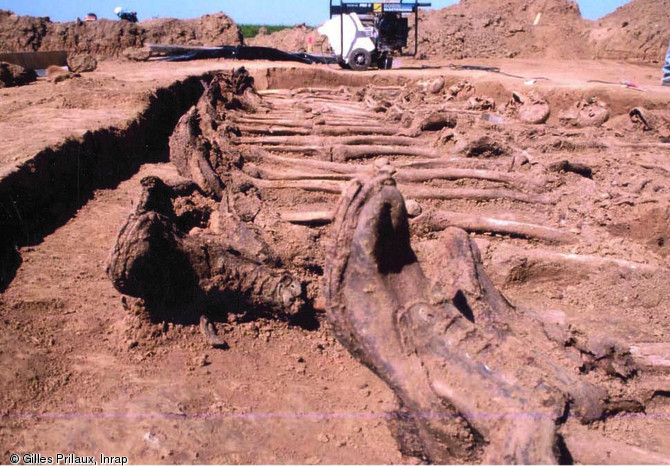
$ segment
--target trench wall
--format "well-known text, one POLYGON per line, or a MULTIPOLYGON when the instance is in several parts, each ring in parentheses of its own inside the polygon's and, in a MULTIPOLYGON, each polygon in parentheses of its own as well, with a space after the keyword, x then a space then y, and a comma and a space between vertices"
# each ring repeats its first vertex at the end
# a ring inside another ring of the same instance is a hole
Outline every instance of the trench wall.
POLYGON ((641 106, 649 110, 667 108, 670 104, 670 94, 658 92, 642 92, 632 89, 624 90, 618 84, 586 83, 578 86, 562 84, 554 81, 538 81, 538 85, 530 87, 525 85, 525 78, 515 78, 504 74, 460 71, 451 70, 447 68, 415 70, 393 70, 357 72, 344 71, 337 68, 319 67, 273 67, 262 70, 250 71, 255 80, 257 89, 348 86, 353 87, 407 85, 442 77, 445 82, 445 87, 449 87, 463 80, 467 80, 475 86, 477 94, 492 98, 502 107, 511 97, 513 90, 526 94, 532 92, 544 98, 551 107, 550 123, 558 123, 558 115, 574 107, 576 103, 582 99, 594 97, 608 105, 612 117, 627 114, 632 108, 641 106))
POLYGON ((96 189, 112 188, 135 173, 143 163, 167 161, 169 157, 168 140, 180 117, 197 101, 204 91, 201 79, 208 80, 210 76, 188 78, 174 83, 169 87, 156 90, 143 111, 136 118, 120 128, 111 127, 85 133, 81 138, 70 139, 57 146, 46 148, 30 159, 18 165, 5 168, 0 171, 0 293, 13 278, 14 269, 21 263, 15 247, 36 244, 45 236, 66 222, 83 205, 90 199, 96 189))

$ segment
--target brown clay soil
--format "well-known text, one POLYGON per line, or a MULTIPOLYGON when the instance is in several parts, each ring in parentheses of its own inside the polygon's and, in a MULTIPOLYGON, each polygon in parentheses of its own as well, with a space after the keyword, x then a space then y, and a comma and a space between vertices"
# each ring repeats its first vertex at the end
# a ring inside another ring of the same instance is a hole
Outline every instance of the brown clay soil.
POLYGON ((632 59, 649 61, 656 60, 662 61, 668 46, 670 22, 670 18, 664 14, 670 6, 670 2, 666 0, 634 0, 594 23, 591 33, 591 39, 596 45, 596 57, 622 59, 632 59))
POLYGON ((484 0, 463 0, 457 4, 440 10, 422 12, 419 33, 420 55, 434 58, 513 57, 627 59, 641 61, 662 61, 668 46, 670 23, 667 14, 668 2, 663 0, 633 0, 597 21, 582 19, 577 3, 569 0, 513 0, 501 2, 491 2, 484 0))
POLYGON ((122 21, 102 19, 91 23, 79 20, 70 22, 56 22, 47 17, 20 16, 6 10, 0 10, 0 52, 20 52, 66 50, 71 53, 90 54, 102 57, 117 57, 127 48, 139 48, 149 44, 212 45, 237 45, 242 43, 242 38, 239 28, 230 18, 222 13, 210 14, 195 19, 181 20, 169 18, 151 19, 133 23, 122 21))
POLYGON ((306 52, 310 51, 318 53, 327 51, 327 45, 323 44, 325 37, 320 35, 315 29, 304 25, 299 25, 288 29, 284 29, 270 34, 264 33, 260 33, 256 36, 245 40, 245 45, 272 47, 288 51, 299 51, 306 52), (309 39, 311 36, 311 45, 309 39))
MULTIPOLYGON (((323 313, 297 323, 260 317, 217 323, 229 349, 215 350, 206 344, 197 326, 152 320, 141 307, 115 290, 105 274, 106 261, 121 226, 138 201, 144 175, 173 176, 165 143, 178 118, 203 90, 198 78, 215 69, 231 70, 242 63, 216 60, 183 63, 106 61, 96 71, 57 83, 47 80, 0 91, 3 218, 21 219, 1 228, 19 244, 20 262, 8 276, 0 301, 0 454, 5 463, 11 453, 126 455, 135 463, 400 463, 417 461, 401 454, 385 422, 394 405, 392 392, 336 342, 323 313), (59 173, 59 165, 89 168, 79 177, 59 173), (103 153, 105 172, 85 164, 103 153), (145 131, 162 135, 160 140, 148 139, 145 131)), ((418 136, 417 146, 457 159, 453 168, 479 168, 518 175, 535 186, 470 179, 426 181, 421 187, 506 188, 521 194, 547 197, 550 203, 499 200, 417 200, 424 211, 438 210, 549 226, 572 239, 567 243, 521 238, 502 233, 471 232, 482 250, 485 269, 513 304, 562 322, 586 335, 612 338, 665 356, 641 371, 637 379, 619 384, 623 393, 630 381, 648 389, 642 413, 623 413, 586 425, 568 421, 562 433, 576 463, 670 463, 667 342, 670 329, 667 301, 670 204, 668 151, 670 91, 658 86, 659 67, 600 61, 478 60, 476 64, 500 67, 505 74, 447 68, 354 73, 323 67, 247 63, 259 89, 279 89, 264 95, 264 102, 302 112, 307 120, 318 106, 327 118, 323 99, 307 90, 295 95, 292 88, 330 88, 335 99, 325 104, 368 113, 380 126, 416 128, 433 110, 449 115, 456 126, 418 136), (519 121, 520 110, 506 106, 515 91, 536 105, 546 101, 551 112, 545 125, 519 121), (637 83, 644 91, 619 86, 623 78, 637 83), (639 107, 649 126, 628 113, 639 107), (596 125, 605 108, 610 118, 601 125, 596 125)), ((311 271, 310 300, 319 296, 320 245, 307 252, 304 244, 320 244, 329 228, 283 225, 272 236, 294 257, 288 268, 311 271)), ((270 189, 259 191, 263 219, 275 218, 278 212, 331 209, 338 196, 270 189)), ((413 243, 418 252, 434 235, 418 226, 413 227, 413 243)), ((393 162, 412 161, 411 157, 392 157, 393 162)), ((305 156, 279 151, 280 156, 305 156)))
MULTIPOLYGON (((303 119, 318 142, 302 153, 260 138, 290 132, 292 127, 249 123, 242 112, 231 113, 230 121, 243 127, 238 145, 243 151, 263 146, 274 155, 318 159, 320 154, 337 155, 337 138, 320 136, 317 120, 356 114, 356 123, 416 138, 413 148, 451 160, 448 169, 487 169, 487 178, 434 179, 415 183, 414 199, 424 212, 447 211, 479 244, 487 274, 515 306, 568 327, 572 335, 636 346, 640 371, 633 377, 601 377, 624 397, 634 388, 644 394, 632 408, 586 425, 570 420, 560 428, 571 460, 577 463, 670 463, 669 309, 666 302, 669 291, 670 177, 670 91, 660 86, 660 65, 622 63, 613 59, 659 62, 667 45, 667 1, 636 0, 597 22, 583 20, 573 2, 554 0, 496 2, 465 0, 456 6, 422 15, 421 60, 400 59, 403 66, 439 65, 443 68, 354 73, 328 67, 245 63, 263 96, 263 120, 303 119), (503 189, 505 195, 489 199, 423 199, 415 189, 503 189), (499 230, 505 220, 544 227, 539 237, 499 230), (470 65, 497 67, 501 72, 466 69, 470 65), (430 122, 443 122, 444 128, 432 132, 430 122)), ((136 301, 117 292, 105 274, 108 256, 122 225, 138 203, 144 176, 175 177, 167 142, 179 118, 196 102, 211 71, 238 68, 242 63, 222 60, 135 63, 107 58, 92 72, 57 81, 43 78, 27 86, 0 89, 0 220, 0 461, 7 462, 11 453, 126 455, 136 463, 405 463, 417 460, 402 455, 386 421, 395 404, 392 391, 339 344, 320 310, 297 321, 250 314, 216 322, 229 349, 214 349, 206 344, 198 326, 158 319, 136 301)), ((109 57, 150 42, 197 44, 240 43, 237 27, 225 16, 203 17, 190 26, 169 20, 152 20, 133 25, 113 21, 59 23, 1 13, 0 38, 6 51, 66 49, 109 57)), ((238 210, 253 210, 252 223, 266 227, 273 245, 282 249, 284 266, 307 280, 307 301, 319 307, 324 240, 330 227, 293 225, 282 220, 294 212, 332 211, 338 195, 291 189, 256 188, 237 198, 238 210)), ((255 39, 255 44, 303 51, 313 29, 298 28, 255 39)), ((413 220, 412 241, 428 272, 444 265, 430 262, 429 249, 436 234, 413 220)), ((255 160, 250 174, 264 179, 278 164, 255 160)), ((391 164, 411 163, 417 156, 390 156, 391 164)), ((589 361, 579 361, 575 369, 589 372, 589 361)))
MULTIPOLYGON (((661 62, 668 47, 670 20, 666 13, 670 5, 666 0, 633 0, 597 21, 582 19, 577 3, 569 0, 515 0, 500 2, 492 2, 485 0, 463 0, 457 4, 438 10, 421 11, 419 27, 419 58, 442 59, 536 57, 545 58, 622 59, 649 62, 661 62)), ((297 26, 291 29, 255 37, 245 42, 251 45, 273 46, 289 51, 307 51, 308 36, 314 36, 317 45, 325 41, 311 27, 297 26)), ((410 49, 414 44, 413 35, 410 39, 410 49)), ((321 51, 318 45, 314 51, 321 51)))
MULTIPOLYGON (((647 62, 659 62, 663 59, 669 39, 670 19, 667 14, 669 5, 667 0, 633 0, 597 21, 582 19, 577 3, 569 0, 510 0, 495 2, 484 0, 462 0, 455 5, 438 10, 423 10, 420 15, 419 40, 419 58, 442 59, 536 57, 546 59, 622 59, 647 62)), ((92 22, 77 21, 58 23, 44 17, 21 16, 0 9, 0 48, 2 52, 68 50, 72 52, 92 54, 99 57, 119 56, 126 48, 140 48, 148 44, 209 45, 233 45, 242 44, 274 47, 289 51, 326 51, 328 43, 313 28, 303 25, 244 40, 237 25, 223 13, 205 15, 200 18, 181 20, 167 18, 143 20, 135 24, 122 21, 103 20, 92 22), (311 36, 314 42, 311 46, 308 41, 311 36)), ((410 49, 414 42, 413 33, 410 38, 410 49)))

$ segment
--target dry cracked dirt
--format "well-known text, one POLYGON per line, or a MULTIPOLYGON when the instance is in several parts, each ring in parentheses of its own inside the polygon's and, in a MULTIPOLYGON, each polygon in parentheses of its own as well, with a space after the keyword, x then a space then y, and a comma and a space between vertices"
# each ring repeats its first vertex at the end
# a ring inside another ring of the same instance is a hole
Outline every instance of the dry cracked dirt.
POLYGON ((183 63, 105 61, 94 72, 56 83, 46 79, 0 92, 2 149, 0 188, 2 229, 0 317, 0 454, 5 462, 11 453, 126 455, 133 463, 477 463, 481 462, 670 463, 670 361, 668 291, 670 91, 658 86, 660 69, 623 63, 486 60, 425 68, 353 73, 322 66, 294 66, 214 60, 183 63), (637 86, 620 86, 623 77, 637 86))

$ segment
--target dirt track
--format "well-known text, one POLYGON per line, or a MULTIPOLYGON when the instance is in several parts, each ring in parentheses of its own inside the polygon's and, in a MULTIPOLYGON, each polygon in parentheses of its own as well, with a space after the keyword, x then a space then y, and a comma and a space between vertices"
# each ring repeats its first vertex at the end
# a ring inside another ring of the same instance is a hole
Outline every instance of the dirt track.
MULTIPOLYGON (((136 146, 142 130, 123 132, 150 104, 150 93, 187 77, 239 66, 239 62, 209 61, 180 64, 103 61, 98 71, 58 84, 42 81, 30 86, 3 90, 0 98, 3 184, 16 164, 41 176, 38 152, 51 146, 53 164, 80 145, 104 142, 135 153, 110 182, 97 173, 89 185, 70 183, 71 192, 50 191, 48 175, 40 190, 50 202, 25 205, 40 209, 23 215, 28 223, 48 219, 20 249, 22 263, 0 300, 1 407, 0 455, 23 452, 129 455, 131 462, 395 463, 412 461, 402 457, 384 421, 394 402, 391 391, 336 343, 322 314, 296 324, 263 319, 219 324, 230 350, 208 349, 195 325, 156 323, 114 289, 104 273, 105 261, 120 228, 140 195, 139 180, 148 174, 168 175, 174 172, 165 152, 169 127, 143 151, 136 146), (121 128, 102 139, 100 130, 111 126, 121 128), (60 144, 67 136, 75 138, 66 152, 60 144)), ((660 138, 670 136, 664 115, 670 101, 670 91, 658 86, 659 69, 608 62, 565 63, 478 60, 476 64, 500 67, 505 74, 449 69, 349 73, 324 67, 278 67, 265 63, 247 64, 261 89, 347 86, 337 98, 342 105, 368 112, 365 100, 356 102, 356 90, 367 85, 396 86, 408 93, 408 108, 446 104, 459 118, 452 135, 442 133, 443 145, 434 146, 438 135, 425 133, 417 146, 461 156, 456 152, 478 136, 488 135, 507 152, 493 158, 464 158, 457 168, 485 168, 528 177, 551 177, 546 194, 553 197, 550 205, 509 201, 420 201, 423 207, 538 224, 578 236, 579 242, 564 245, 493 234, 472 233, 483 251, 485 269, 514 304, 568 322, 585 333, 611 336, 630 344, 666 344, 670 325, 665 299, 668 289, 668 150, 660 138), (538 94, 549 103, 551 114, 546 125, 524 125, 502 111, 514 91, 538 94), (601 127, 577 128, 561 121, 579 100, 594 97, 608 106, 611 118, 601 127), (586 165, 593 171, 590 178, 569 171, 547 172, 549 165, 565 160, 586 165), (645 131, 627 115, 633 107, 644 107, 654 119, 654 131, 645 131), (465 79, 475 87, 449 102, 445 100, 449 87, 465 79), (497 111, 467 108, 470 96, 494 99, 497 111), (525 149, 532 165, 508 172, 513 158, 525 149), (435 95, 423 90, 423 83, 441 77, 447 84, 435 95), (639 84, 646 92, 619 86, 623 79, 639 84), (503 125, 480 118, 485 114, 502 117, 503 125), (541 77, 532 86, 523 82, 541 77)), ((637 383, 651 392, 643 413, 623 414, 586 426, 566 424, 565 440, 576 462, 669 462, 667 372, 644 371, 638 380, 620 384, 621 393, 637 383)), ((337 197, 281 190, 260 195, 269 210, 296 208, 296 204, 330 206, 337 197)), ((490 180, 433 181, 423 186, 488 188, 501 186, 490 180)), ((173 88, 164 98, 180 93, 184 106, 196 102, 198 81, 173 88)), ((291 93, 269 94, 264 98, 279 108, 291 93)), ((300 235, 321 237, 328 227, 315 231, 300 226, 300 235)), ((398 97, 367 89, 374 101, 398 97)), ((430 233, 416 228, 417 240, 431 240, 430 233)), ((102 147, 105 159, 114 161, 114 152, 102 147)), ((318 292, 318 281, 310 289, 312 299, 318 292)), ((314 105, 307 93, 303 105, 314 105)), ((164 124, 177 124, 174 114, 164 124)))

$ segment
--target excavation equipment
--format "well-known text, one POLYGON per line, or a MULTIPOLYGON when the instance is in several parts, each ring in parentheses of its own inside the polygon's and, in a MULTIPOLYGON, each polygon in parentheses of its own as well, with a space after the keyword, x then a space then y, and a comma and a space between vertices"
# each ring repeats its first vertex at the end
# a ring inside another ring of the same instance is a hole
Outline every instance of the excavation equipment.
POLYGON ((317 30, 327 36, 340 65, 345 68, 361 71, 375 65, 381 69, 388 69, 392 67, 394 55, 405 55, 402 50, 407 48, 410 30, 409 19, 413 15, 414 23, 414 52, 408 55, 415 56, 418 51, 418 13, 420 7, 430 7, 432 3, 385 0, 374 2, 352 2, 341 0, 336 5, 330 0, 330 19, 317 30))

